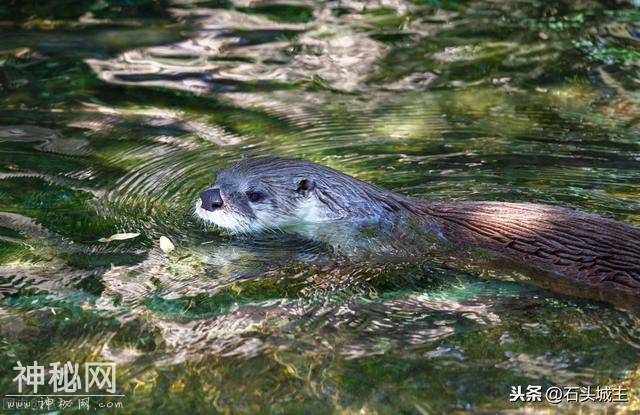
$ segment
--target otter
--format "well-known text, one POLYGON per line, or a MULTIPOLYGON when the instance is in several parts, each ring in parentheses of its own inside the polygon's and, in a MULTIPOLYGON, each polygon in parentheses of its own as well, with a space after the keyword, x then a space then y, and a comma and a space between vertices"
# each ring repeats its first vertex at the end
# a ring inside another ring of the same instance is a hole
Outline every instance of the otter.
POLYGON ((556 206, 538 204, 477 201, 452 202, 416 200, 357 179, 328 167, 305 160, 276 157, 245 158, 219 172, 213 184, 200 194, 195 206, 197 217, 232 233, 247 233, 286 228, 292 225, 310 225, 320 227, 330 223, 379 223, 416 218, 438 237, 454 244, 488 250, 514 261, 525 263, 553 275, 563 277, 587 286, 635 295, 640 294, 640 229, 592 214, 556 206))

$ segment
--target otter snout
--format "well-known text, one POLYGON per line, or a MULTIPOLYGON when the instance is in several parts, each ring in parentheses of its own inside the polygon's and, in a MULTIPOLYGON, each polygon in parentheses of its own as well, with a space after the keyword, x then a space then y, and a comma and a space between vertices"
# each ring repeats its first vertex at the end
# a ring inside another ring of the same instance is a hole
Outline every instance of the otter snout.
POLYGON ((216 188, 212 188, 200 193, 201 203, 202 201, 201 207, 206 210, 212 212, 219 208, 223 206, 223 200, 221 196, 220 190, 216 188))

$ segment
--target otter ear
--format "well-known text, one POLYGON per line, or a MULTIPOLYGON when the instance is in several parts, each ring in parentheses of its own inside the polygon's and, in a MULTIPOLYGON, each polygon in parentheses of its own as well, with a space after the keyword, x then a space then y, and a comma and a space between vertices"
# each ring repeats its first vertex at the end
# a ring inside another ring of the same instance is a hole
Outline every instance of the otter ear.
POLYGON ((306 195, 307 194, 315 188, 315 182, 311 179, 306 178, 308 179, 303 179, 298 182, 298 185, 296 191, 297 193, 306 195))

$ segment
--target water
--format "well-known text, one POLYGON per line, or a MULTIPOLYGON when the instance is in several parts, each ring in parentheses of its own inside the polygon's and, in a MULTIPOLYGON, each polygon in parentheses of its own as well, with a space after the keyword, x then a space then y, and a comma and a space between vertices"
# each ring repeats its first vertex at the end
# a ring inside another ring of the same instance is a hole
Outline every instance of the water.
MULTIPOLYGON (((637 315, 610 305, 572 298, 519 281, 515 275, 473 274, 420 260, 347 261, 322 244, 293 237, 267 236, 252 240, 233 238, 203 226, 193 217, 192 204, 217 170, 245 155, 301 156, 420 199, 528 201, 568 206, 640 225, 639 13, 636 4, 620 2, 345 1, 276 3, 217 0, 10 2, 0 5, 0 383, 3 393, 15 393, 15 362, 115 361, 125 412, 314 413, 495 413, 521 407, 509 403, 510 385, 625 385, 638 388, 640 321, 637 315), (121 232, 141 233, 137 238, 105 243, 97 240, 121 232), (177 248, 167 255, 159 247, 159 236, 167 236, 177 248)), ((577 406, 547 406, 551 410, 573 413, 577 406)), ((617 410, 639 410, 637 399, 617 410)), ((601 403, 584 410, 602 411, 601 403)))

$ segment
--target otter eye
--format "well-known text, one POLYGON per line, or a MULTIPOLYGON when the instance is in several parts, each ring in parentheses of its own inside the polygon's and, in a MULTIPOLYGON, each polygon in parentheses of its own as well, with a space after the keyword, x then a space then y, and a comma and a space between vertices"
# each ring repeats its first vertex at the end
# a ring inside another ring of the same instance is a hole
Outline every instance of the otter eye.
POLYGON ((261 201, 264 197, 264 195, 262 193, 254 191, 250 191, 246 193, 248 198, 251 202, 257 202, 261 201))
POLYGON ((306 193, 314 189, 315 185, 315 184, 312 180, 308 179, 302 179, 298 184, 298 188, 297 186, 296 192, 301 193, 306 193))

